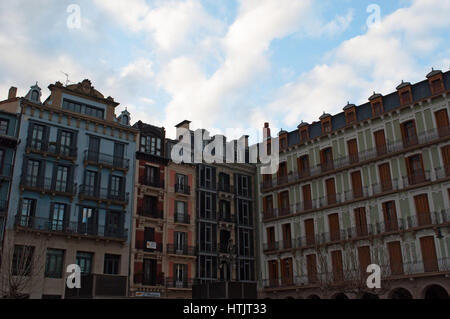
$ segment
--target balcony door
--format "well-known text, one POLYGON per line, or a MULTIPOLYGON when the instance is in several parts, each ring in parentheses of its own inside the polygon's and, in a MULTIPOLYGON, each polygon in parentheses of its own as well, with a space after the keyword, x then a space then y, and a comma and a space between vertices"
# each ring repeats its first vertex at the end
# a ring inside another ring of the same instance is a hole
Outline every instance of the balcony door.
POLYGON ((308 210, 312 209, 312 204, 311 189, 311 185, 307 184, 309 185, 305 185, 302 187, 303 199, 303 208, 305 211, 308 210))
POLYGON ((379 165, 379 173, 381 185, 381 189, 383 192, 392 190, 392 182, 391 178, 390 167, 389 163, 384 163, 386 164, 379 165))
POLYGON ((94 162, 98 162, 99 158, 100 148, 100 139, 99 137, 91 136, 89 137, 88 156, 88 160, 94 162))
POLYGON ((175 286, 178 288, 188 288, 184 286, 187 284, 187 265, 185 264, 174 264, 174 272, 175 286))
POLYGON ((287 163, 285 162, 279 164, 278 175, 278 184, 283 184, 288 182, 287 178, 288 174, 287 167, 287 163))
POLYGON ((83 234, 92 235, 97 235, 98 216, 96 208, 84 207, 81 210, 79 220, 79 233, 83 234))
POLYGON ((66 215, 67 204, 55 203, 51 205, 50 225, 50 229, 53 231, 64 231, 66 226, 66 215))
POLYGON ((342 282, 344 278, 343 267, 342 253, 341 250, 331 251, 332 266, 333 274, 333 281, 336 282, 342 282))
POLYGON ((31 199, 25 198, 22 200, 20 212, 20 217, 18 222, 20 226, 25 227, 32 227, 33 225, 33 217, 35 216, 36 206, 36 199, 31 199))
POLYGON ((357 236, 367 236, 368 234, 368 228, 367 224, 366 211, 364 207, 360 207, 362 208, 356 208, 354 211, 356 230, 357 236))
POLYGON ((284 224, 283 226, 282 224, 283 236, 283 247, 284 249, 288 249, 292 248, 292 244, 291 229, 291 225, 289 224, 284 224))
POLYGON ((398 230, 398 222, 396 210, 395 201, 391 201, 383 203, 383 212, 385 227, 385 231, 389 232, 398 230))
POLYGON ((340 240, 340 234, 339 215, 337 214, 332 214, 328 216, 329 227, 330 235, 330 239, 331 241, 335 241, 340 240))
POLYGON ((418 144, 418 137, 417 137, 415 121, 411 120, 401 124, 401 129, 404 147, 407 147, 418 144))
POLYGON ((121 143, 116 143, 115 142, 114 147, 113 163, 115 167, 124 167, 125 145, 121 143))
POLYGON ((450 127, 448 114, 446 109, 443 109, 436 112, 435 113, 436 122, 439 135, 440 136, 442 137, 448 135, 450 131, 450 127))
POLYGON ((304 221, 305 229, 306 241, 306 245, 314 245, 315 243, 315 236, 314 219, 309 219, 304 221))
POLYGON ((438 265, 437 255, 436 252, 434 236, 430 236, 428 237, 424 237, 420 238, 420 242, 422 255, 422 258, 424 266, 424 271, 427 272, 435 272, 439 270, 438 265))
POLYGON ((293 267, 292 258, 287 258, 280 261, 281 265, 281 275, 282 281, 284 285, 288 286, 293 284, 293 267))
POLYGON ((279 194, 279 215, 282 216, 288 215, 290 214, 289 193, 290 192, 286 191, 279 194))
POLYGON ((278 284, 278 261, 276 260, 268 261, 269 275, 270 286, 277 286, 278 284))
POLYGON ((360 246, 362 247, 358 247, 358 259, 360 267, 360 271, 361 277, 363 277, 367 276, 367 271, 366 273, 367 268, 371 263, 371 261, 370 246, 360 246))
POLYGON ((336 204, 336 195, 335 182, 334 178, 331 178, 325 181, 326 185, 327 200, 327 204, 330 205, 336 204))
POLYGON ((64 155, 65 156, 70 156, 73 154, 72 150, 74 142, 74 133, 66 131, 59 131, 59 140, 60 154, 64 155))
POLYGON ((357 141, 356 139, 352 139, 347 142, 349 157, 349 163, 351 164, 356 163, 359 161, 358 150, 357 141))
POLYGON ((174 232, 174 236, 175 250, 176 253, 182 253, 187 247, 187 233, 183 232, 174 232))
POLYGON ((118 176, 112 175, 110 181, 110 191, 109 189, 110 198, 116 200, 124 200, 124 192, 123 194, 124 186, 124 178, 120 176, 118 176))
POLYGON ((412 185, 420 183, 425 181, 426 179, 423 162, 421 153, 413 156, 406 158, 406 162, 408 174, 408 179, 410 184, 412 185))
POLYGON ((309 159, 309 155, 305 155, 303 156, 298 158, 297 160, 298 170, 298 174, 300 178, 305 177, 310 175, 309 159))
POLYGON ((376 148, 378 157, 379 156, 386 154, 387 152, 386 142, 384 130, 379 130, 374 133, 376 148))
POLYGON ((86 195, 95 197, 98 196, 98 174, 97 172, 88 170, 85 174, 85 178, 84 191, 86 195))
POLYGON ((428 196, 427 194, 423 194, 414 197, 415 206, 416 210, 417 222, 418 226, 423 226, 432 224, 431 223, 431 218, 429 204, 428 200, 428 196))
POLYGON ((390 265, 391 275, 399 275, 403 274, 403 260, 402 256, 401 245, 399 241, 395 241, 397 242, 391 242, 387 244, 388 249, 389 253, 389 261, 390 265))
POLYGON ((55 184, 55 190, 59 192, 68 192, 68 185, 69 171, 69 167, 65 166, 58 165, 56 169, 55 184))
POLYGON ((154 286, 152 285, 157 285, 158 282, 157 277, 157 260, 155 259, 144 259, 143 266, 143 284, 145 285, 154 286))
POLYGON ((317 263, 316 256, 315 254, 311 254, 306 256, 307 268, 307 272, 308 280, 309 284, 313 284, 317 282, 317 263))
POLYGON ((28 160, 27 164, 26 185, 30 187, 38 188, 41 185, 39 185, 41 173, 41 162, 36 160, 28 160))
POLYGON ((109 211, 106 215, 106 234, 104 234, 108 237, 121 237, 124 235, 123 232, 124 231, 123 224, 124 223, 123 216, 123 212, 117 211, 109 211))
POLYGON ((450 176, 450 145, 447 145, 441 149, 443 161, 444 167, 445 172, 446 176, 450 176))
POLYGON ((352 173, 351 172, 351 176, 353 193, 354 198, 359 198, 363 197, 363 190, 362 183, 361 172, 360 171, 356 171, 352 173))

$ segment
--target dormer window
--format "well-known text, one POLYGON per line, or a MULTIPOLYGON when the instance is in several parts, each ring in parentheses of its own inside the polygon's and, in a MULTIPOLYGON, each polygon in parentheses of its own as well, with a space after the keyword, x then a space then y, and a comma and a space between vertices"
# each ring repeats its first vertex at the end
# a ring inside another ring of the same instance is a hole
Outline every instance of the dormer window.
POLYGON ((350 104, 350 102, 348 102, 348 104, 344 107, 343 111, 344 109, 346 120, 346 124, 348 125, 356 122, 357 121, 356 114, 356 107, 354 104, 350 104))
POLYGON ((405 91, 401 93, 401 101, 402 105, 406 105, 411 103, 412 101, 411 95, 409 91, 405 91))
POLYGON ((324 113, 320 118, 320 119, 322 126, 322 133, 323 135, 331 133, 332 129, 331 119, 331 115, 330 114, 324 113))
POLYGON ((283 150, 287 148, 287 138, 285 137, 280 137, 280 148, 283 150))
POLYGON ((326 134, 331 132, 331 122, 329 121, 325 121, 323 124, 323 132, 326 134))
POLYGON ((382 112, 381 102, 376 102, 375 104, 374 102, 372 106, 373 110, 373 115, 376 116, 381 114, 382 112))
POLYGON ((300 143, 305 143, 308 139, 309 141, 309 128, 308 130, 309 125, 306 123, 302 122, 298 127, 299 133, 300 143))
POLYGON ((443 81, 443 75, 442 71, 432 69, 432 70, 427 76, 431 90, 432 95, 435 95, 443 92, 445 89, 443 81))
POLYGON ((151 136, 142 136, 141 139, 140 151, 146 153, 153 154, 151 155, 161 156, 162 147, 161 138, 159 138, 151 136))
POLYGON ((33 90, 31 94, 31 100, 35 102, 39 102, 39 92, 35 90, 33 90))
POLYGON ((122 118, 122 124, 127 125, 129 124, 129 119, 127 115, 124 115, 122 118))
POLYGON ((355 111, 351 111, 347 113, 347 122, 348 124, 356 122, 356 115, 355 111))

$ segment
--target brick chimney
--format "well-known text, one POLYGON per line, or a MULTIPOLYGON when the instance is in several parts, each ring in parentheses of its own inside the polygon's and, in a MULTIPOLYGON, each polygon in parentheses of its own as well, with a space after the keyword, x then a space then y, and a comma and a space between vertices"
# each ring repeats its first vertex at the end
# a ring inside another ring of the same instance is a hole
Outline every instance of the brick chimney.
POLYGON ((12 87, 9 89, 8 98, 8 99, 12 99, 16 98, 17 94, 17 89, 16 87, 12 87))
MULTIPOLYGON (((270 138, 271 136, 271 134, 269 124, 267 121, 264 125, 264 129, 267 129, 267 137, 270 138)), ((264 135, 264 131, 263 129, 263 133, 264 135)))

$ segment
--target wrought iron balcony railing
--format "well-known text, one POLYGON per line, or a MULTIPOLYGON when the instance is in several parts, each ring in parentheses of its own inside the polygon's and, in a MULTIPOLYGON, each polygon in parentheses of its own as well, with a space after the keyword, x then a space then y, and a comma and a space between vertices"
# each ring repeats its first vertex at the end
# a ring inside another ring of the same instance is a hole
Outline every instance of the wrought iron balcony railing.
POLYGON ((34 230, 65 234, 74 234, 88 236, 102 237, 126 240, 128 236, 128 230, 122 227, 117 227, 117 225, 91 225, 80 222, 69 222, 40 217, 15 215, 15 228, 24 228, 34 230))
POLYGON ((96 188, 92 186, 88 185, 80 185, 79 190, 79 195, 95 200, 110 201, 114 201, 124 203, 129 203, 129 193, 125 193, 124 191, 116 191, 111 189, 105 188, 96 188))
POLYGON ((175 212, 174 215, 174 221, 175 223, 190 224, 190 215, 186 213, 178 214, 180 213, 175 212))
POLYGON ((85 151, 84 160, 92 163, 106 165, 111 167, 123 169, 128 169, 129 167, 130 160, 122 157, 113 156, 111 155, 87 150, 85 151))
POLYGON ((38 191, 45 191, 66 194, 70 195, 74 195, 76 191, 77 185, 69 180, 62 181, 51 178, 47 178, 35 176, 29 176, 23 175, 21 179, 21 186, 26 188, 38 191))
POLYGON ((191 191, 190 186, 183 184, 175 184, 175 192, 181 194, 190 195, 191 193, 191 191))
POLYGON ((174 244, 167 244, 167 253, 172 254, 188 256, 195 256, 196 252, 196 248, 194 246, 190 246, 186 245, 181 246, 174 244))
POLYGON ((57 156, 71 158, 76 158, 77 156, 78 148, 75 146, 71 146, 63 145, 59 143, 55 142, 44 141, 40 139, 29 139, 27 142, 27 147, 33 151, 38 152, 42 152, 50 154, 57 156))

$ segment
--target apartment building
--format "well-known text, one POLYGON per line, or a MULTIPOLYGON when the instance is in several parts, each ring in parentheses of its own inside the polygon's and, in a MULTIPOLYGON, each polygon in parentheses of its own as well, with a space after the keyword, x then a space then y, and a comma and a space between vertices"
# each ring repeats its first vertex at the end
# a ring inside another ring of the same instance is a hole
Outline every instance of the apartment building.
POLYGON ((449 109, 450 72, 432 70, 424 81, 414 84, 402 82, 393 93, 386 95, 374 93, 367 103, 358 106, 348 103, 338 115, 323 114, 318 121, 310 124, 302 122, 294 132, 281 131, 278 136, 280 148, 280 166, 276 175, 258 175, 259 234, 262 274, 259 284, 259 295, 263 298, 368 298, 414 299, 419 298, 448 298, 450 291, 450 142, 449 109), (369 290, 366 284, 367 268, 369 264, 378 264, 381 270, 381 289, 369 290))
POLYGON ((5 110, 0 110, 0 248, 2 245, 7 216, 11 181, 13 174, 13 165, 15 157, 15 152, 18 142, 17 133, 18 135, 19 119, 17 114, 13 112, 9 112, 7 109, 7 105, 14 105, 17 101, 17 88, 10 88, 7 101, 0 102, 4 107, 0 106, 5 110))
POLYGON ((126 110, 116 117, 115 109, 119 104, 111 97, 106 97, 93 87, 88 79, 80 83, 66 86, 59 82, 49 86, 50 96, 42 103, 40 87, 33 86, 24 98, 16 99, 10 94, 13 102, 1 104, 0 108, 17 114, 20 122, 17 135, 20 141, 17 147, 13 169, 5 241, 2 257, 2 276, 7 276, 14 282, 21 282, 19 287, 6 287, 4 294, 12 293, 31 298, 72 298, 121 297, 127 295, 129 258, 129 245, 134 178, 134 157, 138 131, 130 126, 130 115, 126 110), (67 265, 79 264, 82 274, 82 289, 70 289, 66 287, 67 265))
POLYGON ((191 298, 192 283, 195 276, 195 217, 193 213, 195 209, 195 168, 188 164, 176 164, 171 161, 166 151, 174 142, 165 138, 165 128, 150 125, 139 121, 133 126, 140 131, 139 146, 136 156, 135 189, 133 224, 133 234, 131 262, 131 275, 133 279, 130 291, 130 295, 134 297, 165 298, 191 298))
MULTIPOLYGON (((248 163, 248 137, 246 137, 246 149, 247 159, 246 163, 225 163, 226 151, 224 155, 223 163, 208 164, 204 161, 196 164, 196 242, 197 254, 196 277, 199 284, 230 281, 245 283, 256 283, 255 262, 255 239, 254 235, 255 223, 255 215, 254 211, 255 205, 254 177, 256 172, 256 166, 248 163)), ((196 133, 190 130, 190 122, 185 120, 175 127, 190 131, 193 143, 196 133)), ((210 143, 202 140, 203 149, 210 143)), ((202 136, 205 134, 206 130, 198 130, 202 136)), ((235 145, 237 150, 237 141, 232 141, 235 145)), ((227 143, 225 136, 223 143, 227 143)), ((217 137, 212 137, 212 141, 217 137)))

